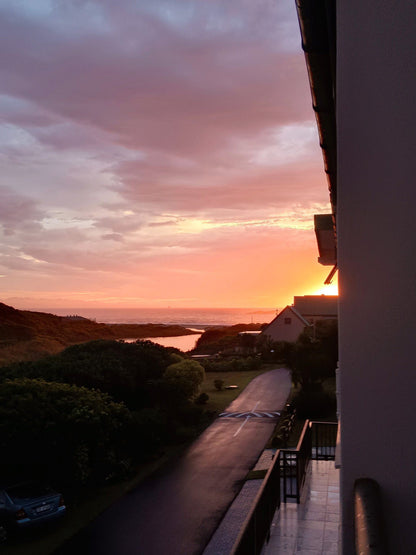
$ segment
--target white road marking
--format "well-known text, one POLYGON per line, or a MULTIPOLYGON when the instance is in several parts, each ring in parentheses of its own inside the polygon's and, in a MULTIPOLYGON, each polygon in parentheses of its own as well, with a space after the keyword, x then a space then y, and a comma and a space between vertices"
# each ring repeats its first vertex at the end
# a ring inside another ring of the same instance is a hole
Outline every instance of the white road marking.
POLYGON ((259 411, 257 412, 251 411, 249 412, 243 412, 239 413, 239 412, 228 413, 226 412, 220 413, 219 417, 228 418, 245 418, 249 417, 266 418, 274 418, 280 416, 281 413, 278 411, 269 411, 271 412, 263 411, 259 411))
POLYGON ((236 437, 247 422, 250 418, 250 416, 247 416, 245 421, 243 422, 239 428, 235 433, 233 437, 236 437))

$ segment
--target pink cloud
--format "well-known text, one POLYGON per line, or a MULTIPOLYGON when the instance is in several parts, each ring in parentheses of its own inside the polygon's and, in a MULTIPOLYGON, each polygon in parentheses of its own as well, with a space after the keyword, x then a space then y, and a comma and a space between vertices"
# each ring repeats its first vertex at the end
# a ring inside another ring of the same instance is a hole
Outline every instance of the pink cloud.
MULTIPOLYGON (((244 24, 232 32, 207 29, 207 20, 202 16, 192 18, 193 27, 177 28, 143 10, 133 15, 125 3, 121 3, 112 32, 99 34, 93 33, 72 37, 58 34, 53 27, 5 15, 0 28, 0 56, 5 93, 35 102, 42 108, 64 117, 84 124, 93 125, 117 135, 117 140, 129 147, 189 154, 220 149, 229 142, 230 136, 255 133, 262 128, 309 117, 303 87, 297 86, 305 81, 303 62, 300 53, 279 52, 272 41, 276 41, 276 31, 267 28, 267 13, 257 20, 257 27, 247 28, 244 24), (269 34, 261 35, 264 24, 269 34), (118 32, 123 31, 122 41, 118 32)), ((114 17, 115 13, 111 8, 108 12, 114 17)), ((274 11, 264 3, 263 8, 274 11)))
POLYGON ((0 223, 3 227, 4 233, 9 234, 14 233, 17 228, 21 229, 24 228, 32 232, 40 228, 38 222, 44 215, 42 211, 37 204, 32 198, 17 194, 10 188, 0 186, 0 223))
POLYGON ((32 282, 37 292, 105 289, 111 296, 120 295, 160 298, 160 276, 168 274, 166 297, 226 300, 226 291, 238 289, 241 300, 253 290, 277 288, 276 275, 287 290, 289 280, 298 283, 291 268, 281 277, 276 259, 296 269, 300 267, 285 246, 305 264, 314 247, 313 233, 277 229, 276 222, 287 217, 302 219, 312 206, 325 204, 327 197, 317 137, 310 136, 309 127, 313 119, 303 58, 299 45, 295 8, 282 1, 216 0, 205 2, 160 0, 132 2, 128 0, 74 1, 48 3, 6 0, 0 8, 0 112, 4 114, 0 129, 0 146, 5 154, 0 181, 0 221, 4 229, 0 263, 7 291, 29 290, 32 282), (247 260, 258 259, 258 267, 247 273, 247 260))

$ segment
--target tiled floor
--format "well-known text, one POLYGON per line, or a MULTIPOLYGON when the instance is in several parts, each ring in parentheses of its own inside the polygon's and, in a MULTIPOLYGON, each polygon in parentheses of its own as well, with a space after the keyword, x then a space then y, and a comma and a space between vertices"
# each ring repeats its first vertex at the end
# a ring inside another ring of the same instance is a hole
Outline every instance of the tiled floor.
POLYGON ((299 505, 295 503, 282 503, 273 520, 270 540, 263 550, 263 555, 337 555, 339 539, 339 471, 334 468, 334 461, 311 461, 308 478, 302 501, 299 505))

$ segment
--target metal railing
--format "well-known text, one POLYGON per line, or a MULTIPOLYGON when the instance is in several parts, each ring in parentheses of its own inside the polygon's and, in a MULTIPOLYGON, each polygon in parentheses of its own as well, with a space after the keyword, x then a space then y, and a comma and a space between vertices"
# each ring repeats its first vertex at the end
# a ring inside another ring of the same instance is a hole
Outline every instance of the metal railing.
POLYGON ((382 510, 381 495, 380 487, 375 480, 368 478, 361 478, 356 480, 354 487, 354 510, 355 532, 355 539, 356 553, 360 555, 388 555, 387 541, 382 510))
POLYGON ((289 499, 295 499, 297 503, 300 503, 300 499, 303 486, 305 482, 308 466, 312 456, 312 433, 309 421, 307 420, 304 425, 303 429, 296 448, 292 450, 284 449, 280 450, 280 463, 281 475, 283 483, 283 501, 285 502, 289 499))
POLYGON ((249 514, 246 519, 243 526, 230 554, 231 555, 256 555, 260 554, 263 546, 270 533, 270 526, 276 510, 280 505, 281 494, 280 493, 280 474, 279 451, 277 451, 270 467, 264 479, 261 487, 255 499, 249 514))
POLYGON ((306 479, 309 463, 312 458, 327 459, 334 458, 337 428, 337 423, 317 422, 311 422, 307 420, 304 425, 296 449, 282 449, 276 452, 271 466, 266 475, 248 516, 232 549, 230 555, 259 555, 270 533, 270 526, 276 510, 280 505, 281 499, 285 502, 289 499, 295 499, 299 504, 303 487, 306 479))
POLYGON ((315 460, 335 460, 336 442, 337 438, 338 422, 329 422, 311 421, 312 435, 312 458, 315 460))

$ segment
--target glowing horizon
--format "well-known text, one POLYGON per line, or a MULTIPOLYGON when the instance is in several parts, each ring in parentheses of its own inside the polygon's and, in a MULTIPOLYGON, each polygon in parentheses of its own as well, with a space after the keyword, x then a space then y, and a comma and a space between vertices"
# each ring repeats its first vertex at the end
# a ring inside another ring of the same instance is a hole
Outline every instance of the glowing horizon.
POLYGON ((294 296, 321 291, 328 269, 318 265, 312 215, 329 211, 328 195, 294 6, 280 0, 272 4, 263 0, 253 5, 232 0, 225 5, 218 0, 202 3, 163 0, 130 2, 121 0, 116 7, 106 2, 57 3, 4 0, 0 9, 0 46, 9 54, 1 68, 0 122, 0 267, 1 301, 19 308, 92 306, 269 307, 290 304, 294 296))

